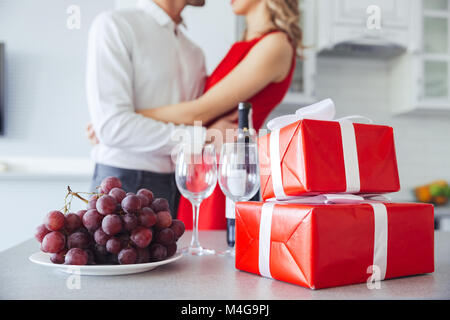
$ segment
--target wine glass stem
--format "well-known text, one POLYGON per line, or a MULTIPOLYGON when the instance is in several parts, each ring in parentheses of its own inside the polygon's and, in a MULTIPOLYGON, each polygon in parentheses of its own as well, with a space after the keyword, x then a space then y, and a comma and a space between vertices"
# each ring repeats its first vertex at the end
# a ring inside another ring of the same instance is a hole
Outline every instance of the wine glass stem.
POLYGON ((199 248, 201 247, 199 242, 198 231, 199 210, 200 204, 198 203, 194 203, 193 201, 192 205, 193 209, 193 231, 191 243, 191 248, 199 248))

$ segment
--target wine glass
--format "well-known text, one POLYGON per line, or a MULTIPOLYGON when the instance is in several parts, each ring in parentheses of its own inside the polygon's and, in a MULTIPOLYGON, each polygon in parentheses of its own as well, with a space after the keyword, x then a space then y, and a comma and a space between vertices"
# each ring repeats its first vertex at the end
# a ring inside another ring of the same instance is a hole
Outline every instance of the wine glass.
POLYGON ((215 250, 205 249, 200 245, 198 237, 198 229, 199 209, 202 201, 211 195, 217 183, 217 163, 214 145, 210 144, 203 145, 185 144, 181 147, 177 157, 175 173, 176 184, 181 194, 191 202, 193 209, 193 230, 192 239, 189 247, 184 251, 194 255, 214 254, 215 250))
MULTIPOLYGON (((250 199, 256 194, 259 189, 260 183, 257 144, 252 142, 235 142, 231 143, 225 143, 222 147, 219 165, 219 184, 221 189, 224 193, 233 203, 233 207, 236 202, 241 201, 246 201, 250 199)), ((224 251, 225 254, 234 255, 234 248, 224 251)))

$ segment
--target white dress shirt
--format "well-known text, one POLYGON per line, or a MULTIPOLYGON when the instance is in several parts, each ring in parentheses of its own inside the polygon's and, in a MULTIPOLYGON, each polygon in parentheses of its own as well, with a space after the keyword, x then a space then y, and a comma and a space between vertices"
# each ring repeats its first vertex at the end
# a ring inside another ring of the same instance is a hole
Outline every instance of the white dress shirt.
POLYGON ((192 126, 178 126, 171 123, 164 123, 136 114, 135 110, 151 108, 195 99, 202 94, 206 77, 205 60, 202 50, 191 42, 167 14, 151 0, 141 0, 136 8, 119 10, 103 13, 96 17, 89 32, 87 64, 87 97, 92 123, 100 143, 93 148, 92 156, 96 162, 116 167, 165 173, 172 172, 174 167, 170 154, 177 141, 171 138, 183 130, 192 135, 205 134, 205 128, 199 129, 192 126))

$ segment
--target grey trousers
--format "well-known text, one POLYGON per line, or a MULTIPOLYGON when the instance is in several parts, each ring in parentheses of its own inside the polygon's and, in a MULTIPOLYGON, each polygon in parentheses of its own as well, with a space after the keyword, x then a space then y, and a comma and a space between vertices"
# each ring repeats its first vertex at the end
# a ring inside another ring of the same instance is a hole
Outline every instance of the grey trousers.
POLYGON ((91 184, 91 191, 94 192, 97 186, 100 186, 102 180, 109 176, 114 176, 119 178, 122 182, 122 188, 127 192, 132 192, 136 193, 139 189, 144 188, 151 190, 154 194, 155 198, 165 198, 169 201, 171 213, 173 218, 176 218, 180 194, 176 186, 174 174, 157 173, 148 171, 126 169, 100 164, 96 164, 93 177, 91 184))

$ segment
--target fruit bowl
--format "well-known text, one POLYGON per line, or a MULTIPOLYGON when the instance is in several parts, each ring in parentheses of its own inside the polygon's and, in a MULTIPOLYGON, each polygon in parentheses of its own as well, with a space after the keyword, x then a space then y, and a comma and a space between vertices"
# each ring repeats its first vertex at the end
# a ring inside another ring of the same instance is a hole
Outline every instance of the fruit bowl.
POLYGON ((173 262, 181 258, 183 253, 179 252, 169 258, 161 261, 135 264, 115 265, 85 265, 79 266, 75 265, 55 264, 50 261, 50 255, 43 252, 36 252, 29 257, 29 260, 34 263, 59 270, 70 274, 91 275, 103 276, 122 275, 140 273, 152 270, 159 266, 173 262))

